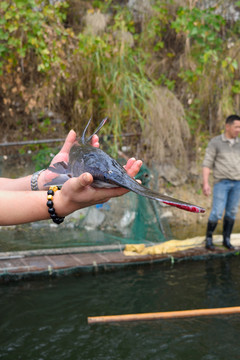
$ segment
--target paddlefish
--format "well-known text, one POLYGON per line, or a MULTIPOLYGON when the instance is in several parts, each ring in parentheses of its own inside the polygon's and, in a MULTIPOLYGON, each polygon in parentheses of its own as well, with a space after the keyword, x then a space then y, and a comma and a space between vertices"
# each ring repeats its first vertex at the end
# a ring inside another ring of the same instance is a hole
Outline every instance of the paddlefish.
POLYGON ((90 173, 93 177, 94 181, 90 186, 103 188, 116 187, 123 187, 137 194, 163 203, 184 210, 196 213, 204 213, 205 209, 195 205, 161 194, 146 187, 129 176, 123 166, 122 166, 114 159, 102 150, 92 146, 89 143, 92 138, 102 127, 106 123, 107 119, 105 117, 92 135, 86 139, 86 132, 91 120, 91 118, 84 130, 79 142, 73 145, 70 151, 68 163, 62 161, 54 164, 48 168, 52 172, 58 174, 58 176, 46 184, 48 187, 52 185, 62 186, 66 181, 73 177, 77 177, 86 172, 90 173))

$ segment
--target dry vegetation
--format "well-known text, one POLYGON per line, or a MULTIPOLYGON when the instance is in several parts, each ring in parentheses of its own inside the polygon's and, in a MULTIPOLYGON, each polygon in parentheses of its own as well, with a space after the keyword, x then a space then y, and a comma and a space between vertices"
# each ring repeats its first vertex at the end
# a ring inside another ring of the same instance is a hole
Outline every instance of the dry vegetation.
POLYGON ((224 117, 233 112, 238 112, 240 99, 240 73, 239 69, 240 57, 239 24, 223 17, 221 13, 222 0, 215 1, 215 10, 206 9, 205 2, 181 0, 172 2, 156 0, 152 2, 146 0, 118 1, 84 1, 68 0, 66 8, 64 3, 57 3, 53 6, 46 1, 40 3, 36 0, 21 2, 21 8, 14 8, 18 2, 2 1, 0 8, 0 15, 3 20, 0 26, 0 50, 2 54, 0 82, 1 141, 64 136, 70 128, 75 128, 79 134, 88 118, 93 117, 92 129, 102 117, 108 116, 111 120, 102 132, 115 134, 114 151, 119 145, 121 132, 142 133, 141 137, 133 140, 134 145, 138 141, 138 155, 150 163, 150 159, 154 157, 155 162, 173 164, 181 170, 189 169, 189 160, 196 159, 202 153, 209 136, 221 130, 224 117), (34 4, 42 7, 38 12, 34 4))
POLYGON ((148 103, 148 107, 147 120, 143 130, 143 137, 145 145, 148 149, 150 157, 155 159, 153 161, 160 163, 169 162, 173 162, 181 168, 186 167, 187 158, 188 158, 186 150, 187 150, 186 144, 190 138, 190 133, 183 106, 173 93, 165 87, 155 88, 148 103))

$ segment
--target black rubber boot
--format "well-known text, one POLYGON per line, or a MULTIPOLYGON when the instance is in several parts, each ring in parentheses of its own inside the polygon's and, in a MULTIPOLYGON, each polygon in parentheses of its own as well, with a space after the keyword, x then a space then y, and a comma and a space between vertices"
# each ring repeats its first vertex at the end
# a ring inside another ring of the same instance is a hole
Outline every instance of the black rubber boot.
POLYGON ((224 217, 223 228, 223 246, 231 250, 234 250, 234 247, 231 245, 230 240, 230 236, 232 232, 233 227, 235 220, 231 218, 227 217, 224 217))
POLYGON ((212 236, 215 229, 217 225, 217 222, 208 221, 207 227, 206 240, 206 246, 205 244, 206 249, 213 251, 215 250, 215 248, 212 241, 212 236))

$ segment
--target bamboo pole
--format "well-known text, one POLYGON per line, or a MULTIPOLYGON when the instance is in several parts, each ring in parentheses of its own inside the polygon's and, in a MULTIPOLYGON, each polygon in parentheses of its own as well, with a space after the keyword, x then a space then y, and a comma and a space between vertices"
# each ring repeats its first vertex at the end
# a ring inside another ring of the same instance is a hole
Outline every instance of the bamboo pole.
POLYGON ((116 315, 108 316, 88 317, 88 324, 104 323, 119 322, 140 321, 153 320, 163 319, 180 318, 190 317, 205 316, 220 315, 224 315, 240 313, 240 306, 236 307, 217 308, 203 309, 188 310, 178 311, 166 312, 146 313, 138 314, 116 315))

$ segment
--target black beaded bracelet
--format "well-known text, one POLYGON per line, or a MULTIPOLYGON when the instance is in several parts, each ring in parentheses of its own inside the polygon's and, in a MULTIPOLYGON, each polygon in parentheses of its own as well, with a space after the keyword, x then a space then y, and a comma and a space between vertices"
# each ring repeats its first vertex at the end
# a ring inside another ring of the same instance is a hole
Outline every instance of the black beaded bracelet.
POLYGON ((50 216, 54 223, 59 224, 63 222, 64 221, 64 217, 58 217, 53 206, 53 198, 55 191, 59 190, 61 189, 57 186, 51 186, 48 191, 47 193, 47 197, 48 201, 47 200, 48 211, 50 215, 50 216))

